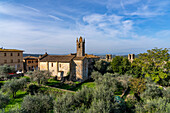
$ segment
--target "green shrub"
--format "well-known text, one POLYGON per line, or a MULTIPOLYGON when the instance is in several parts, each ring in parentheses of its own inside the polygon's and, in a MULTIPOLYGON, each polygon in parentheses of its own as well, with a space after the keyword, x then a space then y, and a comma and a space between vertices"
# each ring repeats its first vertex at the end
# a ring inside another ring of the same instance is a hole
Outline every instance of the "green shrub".
POLYGON ((53 98, 49 96, 45 95, 36 95, 32 96, 29 95, 25 96, 21 105, 21 112, 24 113, 48 113, 52 112, 54 103, 53 102, 53 98))

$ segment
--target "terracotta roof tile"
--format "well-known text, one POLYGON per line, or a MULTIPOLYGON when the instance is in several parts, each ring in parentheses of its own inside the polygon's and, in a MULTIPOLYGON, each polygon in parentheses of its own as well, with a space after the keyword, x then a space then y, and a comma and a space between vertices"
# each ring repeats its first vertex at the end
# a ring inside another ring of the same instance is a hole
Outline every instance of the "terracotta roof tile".
POLYGON ((39 60, 42 62, 46 62, 47 61, 52 62, 59 61, 64 62, 68 62, 72 60, 75 56, 73 55, 49 55, 44 58, 39 60))
POLYGON ((100 58, 100 57, 90 54, 85 54, 85 57, 88 58, 100 58))
POLYGON ((38 59, 38 57, 31 56, 27 56, 23 58, 26 60, 27 59, 38 59))
POLYGON ((82 60, 87 57, 85 57, 85 55, 84 57, 75 57, 74 60, 82 60))
POLYGON ((0 52, 23 52, 23 50, 11 49, 4 49, 0 48, 0 52))

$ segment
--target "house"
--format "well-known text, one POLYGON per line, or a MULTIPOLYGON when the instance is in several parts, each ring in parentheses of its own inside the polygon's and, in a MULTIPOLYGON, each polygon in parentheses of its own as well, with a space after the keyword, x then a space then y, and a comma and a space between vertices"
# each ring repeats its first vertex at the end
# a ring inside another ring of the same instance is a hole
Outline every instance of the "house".
POLYGON ((23 58, 24 68, 24 72, 31 71, 38 70, 38 57, 31 56, 27 56, 23 58))
POLYGON ((5 64, 10 66, 14 66, 16 71, 23 71, 23 50, 12 49, 8 49, 0 48, 0 65, 5 65, 5 64))

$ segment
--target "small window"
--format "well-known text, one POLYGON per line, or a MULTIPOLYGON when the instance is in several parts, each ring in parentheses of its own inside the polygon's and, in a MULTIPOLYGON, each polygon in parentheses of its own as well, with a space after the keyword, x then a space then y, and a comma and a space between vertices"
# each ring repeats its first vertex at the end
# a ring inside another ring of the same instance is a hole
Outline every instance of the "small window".
POLYGON ((18 59, 18 63, 20 63, 20 59, 18 59))
POLYGON ((38 61, 35 62, 38 63, 38 61))
POLYGON ((11 56, 13 56, 13 53, 11 53, 11 56))
POLYGON ((31 63, 31 61, 28 61, 28 63, 31 63))
POLYGON ((80 42, 79 44, 79 49, 80 47, 80 42))
POLYGON ((18 56, 20 56, 20 53, 18 53, 18 56))
POLYGON ((4 56, 6 56, 6 53, 4 53, 4 56))
POLYGON ((51 67, 53 67, 53 63, 51 63, 51 67))
POLYGON ((7 60, 4 60, 4 63, 7 63, 7 60))
POLYGON ((33 61, 32 62, 33 64, 33 61))
POLYGON ((11 59, 11 63, 13 63, 13 59, 11 59))

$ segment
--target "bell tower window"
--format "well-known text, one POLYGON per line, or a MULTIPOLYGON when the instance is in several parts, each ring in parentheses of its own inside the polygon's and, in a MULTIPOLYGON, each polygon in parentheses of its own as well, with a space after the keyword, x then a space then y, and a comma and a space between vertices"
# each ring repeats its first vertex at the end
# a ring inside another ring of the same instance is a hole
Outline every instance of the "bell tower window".
POLYGON ((80 47, 80 42, 79 44, 79 49, 80 47))

